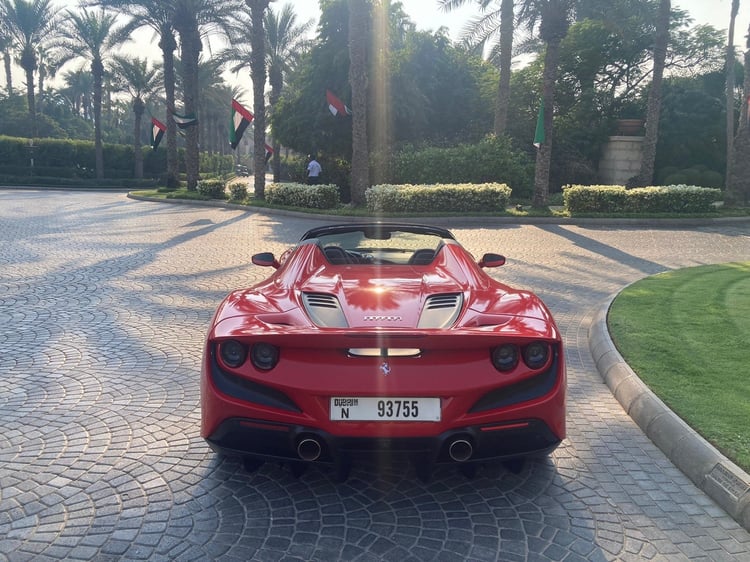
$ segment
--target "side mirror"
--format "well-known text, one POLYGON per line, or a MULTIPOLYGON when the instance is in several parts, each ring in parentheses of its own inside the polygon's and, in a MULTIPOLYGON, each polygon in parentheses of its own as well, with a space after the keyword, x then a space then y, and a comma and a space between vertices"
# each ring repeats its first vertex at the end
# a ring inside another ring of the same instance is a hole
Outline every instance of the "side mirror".
POLYGON ((501 255, 493 253, 486 253, 478 263, 479 266, 485 268, 483 267, 491 268, 501 266, 505 264, 506 258, 501 255))
POLYGON ((264 253, 259 253, 252 256, 252 264, 263 267, 272 267, 276 269, 280 266, 273 253, 269 252, 262 252, 264 253))

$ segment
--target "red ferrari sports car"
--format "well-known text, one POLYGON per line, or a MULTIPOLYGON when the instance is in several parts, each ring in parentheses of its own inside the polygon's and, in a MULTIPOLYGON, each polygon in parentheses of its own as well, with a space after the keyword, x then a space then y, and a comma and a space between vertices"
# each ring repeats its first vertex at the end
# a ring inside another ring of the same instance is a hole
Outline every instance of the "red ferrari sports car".
POLYGON ((477 464, 548 454, 565 438, 566 371, 561 335, 547 307, 532 292, 510 288, 487 275, 482 269, 504 265, 504 256, 488 252, 478 262, 444 228, 405 224, 370 223, 333 225, 312 229, 277 259, 272 253, 255 254, 251 262, 274 270, 264 282, 230 293, 218 308, 207 336, 201 375, 202 435, 216 452, 243 457, 250 468, 265 460, 289 462, 296 472, 313 463, 331 463, 344 475, 359 453, 406 454, 415 460, 420 476, 429 474, 434 464, 451 463, 474 468, 477 464))

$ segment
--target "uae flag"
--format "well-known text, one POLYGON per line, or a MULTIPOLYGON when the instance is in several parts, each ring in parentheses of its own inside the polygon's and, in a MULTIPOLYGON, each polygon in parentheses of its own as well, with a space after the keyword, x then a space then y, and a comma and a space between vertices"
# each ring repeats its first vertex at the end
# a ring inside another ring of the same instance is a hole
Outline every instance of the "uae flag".
POLYGON ((542 144, 544 144, 545 140, 544 117, 544 101, 542 100, 539 111, 537 121, 533 143, 534 146, 538 149, 540 149, 542 144))
POLYGON ((164 135, 167 129, 166 125, 161 122, 157 119, 152 117, 151 120, 152 124, 151 135, 151 144, 152 150, 156 150, 164 135))
POLYGON ((172 114, 173 119, 177 126, 181 129, 185 129, 191 126, 197 125, 198 121, 194 114, 184 115, 176 114, 178 113, 174 112, 172 114))
POLYGON ((231 148, 235 149, 238 145, 245 131, 254 118, 254 115, 233 98, 232 101, 232 110, 230 128, 229 139, 231 148))
POLYGON ((273 148, 269 145, 266 142, 265 147, 265 159, 266 165, 272 156, 274 152, 273 148))
POLYGON ((329 109, 334 116, 340 115, 344 116, 351 115, 351 110, 336 96, 329 90, 326 90, 326 98, 328 105, 329 109))

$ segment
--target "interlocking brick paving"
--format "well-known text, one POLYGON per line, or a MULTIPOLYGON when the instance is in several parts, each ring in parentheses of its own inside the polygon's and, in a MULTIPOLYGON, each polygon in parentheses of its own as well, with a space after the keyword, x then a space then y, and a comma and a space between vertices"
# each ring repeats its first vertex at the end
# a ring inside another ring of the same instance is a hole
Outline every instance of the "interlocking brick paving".
POLYGON ((681 228, 631 228, 620 226, 525 225, 478 223, 449 225, 462 243, 477 256, 492 250, 508 256, 508 265, 491 271, 497 278, 535 290, 550 306, 565 337, 569 379, 568 439, 548 458, 527 463, 518 475, 499 467, 482 469, 471 481, 449 468, 438 469, 429 483, 420 482, 410 465, 354 466, 350 480, 339 484, 332 473, 313 469, 296 479, 287 468, 270 463, 250 475, 237 460, 217 458, 199 437, 199 365, 205 332, 215 307, 228 291, 261 280, 269 271, 250 265, 251 253, 269 250, 278 254, 322 220, 226 209, 132 201, 122 194, 0 189, 0 560, 399 560, 568 560, 750 560, 750 535, 674 467, 622 410, 594 368, 586 334, 593 314, 606 297, 642 277, 673 268, 750 259, 750 226, 743 224, 681 228))

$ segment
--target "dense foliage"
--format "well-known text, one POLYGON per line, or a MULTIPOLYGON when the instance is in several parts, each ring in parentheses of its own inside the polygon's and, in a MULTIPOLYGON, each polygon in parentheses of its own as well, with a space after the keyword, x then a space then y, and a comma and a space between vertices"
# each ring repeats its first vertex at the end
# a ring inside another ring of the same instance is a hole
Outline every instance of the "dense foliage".
POLYGON ((593 213, 707 213, 714 210, 713 203, 721 199, 721 190, 693 186, 679 185, 627 189, 622 186, 579 186, 565 187, 563 195, 566 208, 571 214, 593 213))
MULTIPOLYGON (((504 182, 511 186, 516 197, 527 197, 532 189, 535 150, 532 144, 541 98, 544 48, 537 2, 517 3, 518 27, 531 35, 513 48, 528 55, 514 64, 505 136, 490 140, 499 78, 492 51, 473 48, 481 42, 452 43, 443 30, 418 32, 399 2, 390 2, 382 22, 372 21, 367 31, 368 89, 367 121, 370 183, 504 182)), ((598 165, 604 143, 616 130, 615 120, 626 117, 644 118, 653 62, 652 48, 658 0, 579 0, 567 3, 569 20, 560 47, 549 185, 553 193, 569 183, 592 184, 599 182, 598 165)), ((351 106, 349 71, 349 0, 320 0, 321 20, 309 42, 293 42, 281 76, 273 71, 271 129, 276 157, 285 156, 277 169, 281 178, 304 182, 305 155, 315 152, 323 165, 325 182, 338 185, 341 199, 348 202, 351 176, 352 116, 333 116, 327 108, 326 89, 351 106)), ((673 8, 666 78, 663 89, 655 181, 722 187, 726 152, 722 33, 708 26, 691 27, 685 12, 673 8)), ((230 4, 217 1, 215 13, 201 14, 206 38, 218 32, 231 34, 231 49, 220 53, 206 48, 196 72, 200 87, 197 105, 202 171, 222 173, 229 150, 226 140, 230 100, 243 94, 225 84, 222 71, 248 67, 247 24, 235 30, 219 17, 230 4)), ((38 79, 34 123, 38 139, 94 140, 93 76, 87 66, 77 70, 68 62, 57 59, 53 48, 39 48, 36 75, 38 79), (41 83, 56 70, 58 87, 41 83)), ((106 63, 103 88, 101 132, 105 147, 106 178, 130 174, 127 150, 110 148, 114 145, 148 145, 150 114, 166 121, 163 96, 143 96, 143 105, 135 103, 132 76, 125 85, 121 67, 106 63), (145 105, 144 126, 139 132, 133 112, 145 105)), ((0 136, 33 137, 26 97, 22 94, 17 84, 0 96, 0 136)), ((146 22, 168 44, 170 23, 161 3, 108 0, 102 2, 133 16, 132 29, 146 22)), ((86 175, 94 166, 88 155, 74 155, 78 142, 71 142, 60 176, 86 175)), ((144 174, 155 178, 164 175, 165 160, 162 151, 144 151, 144 174)), ((27 174, 28 149, 20 149, 20 154, 2 161, 6 172, 27 174)), ((36 167, 54 166, 55 152, 45 146, 35 153, 36 167)), ((185 88, 185 67, 177 60, 177 90, 185 88)), ((741 82, 743 66, 736 64, 737 83, 741 82)), ((739 114, 741 95, 737 89, 735 113, 739 114)), ((236 24, 247 16, 237 12, 236 24)), ((156 93, 167 84, 159 82, 156 93)))

